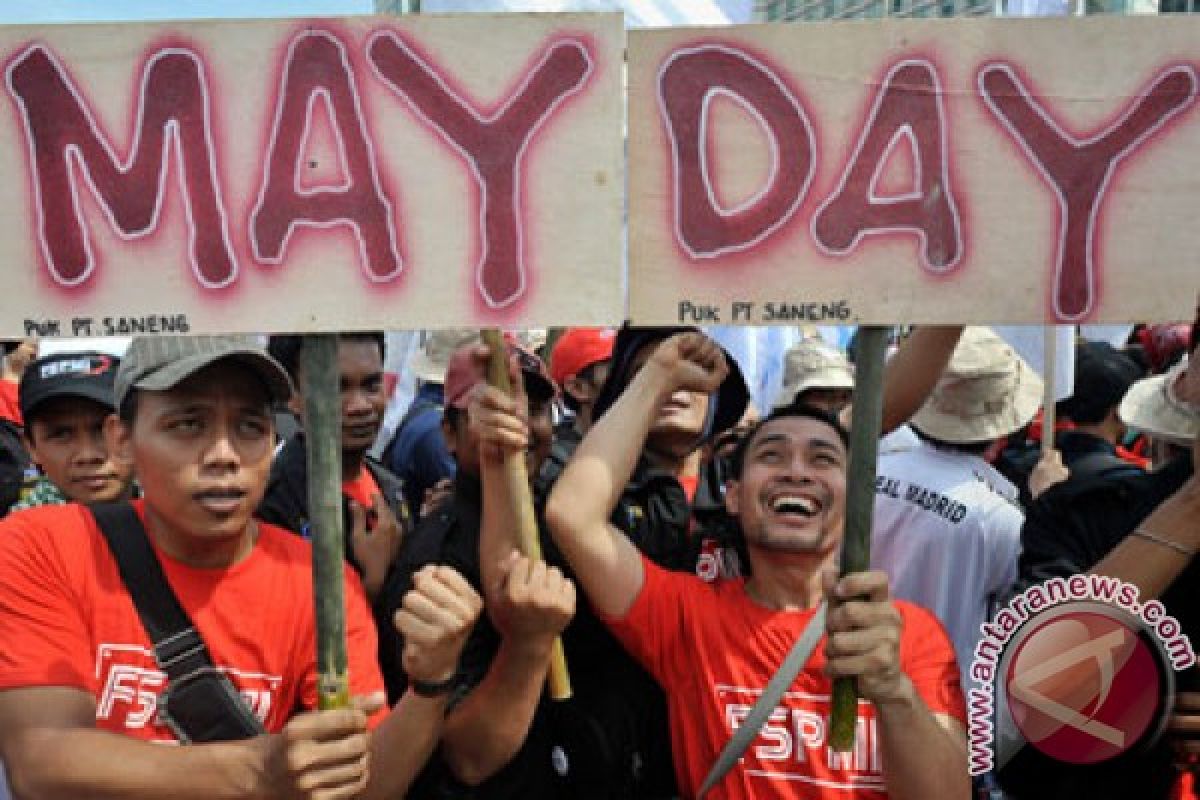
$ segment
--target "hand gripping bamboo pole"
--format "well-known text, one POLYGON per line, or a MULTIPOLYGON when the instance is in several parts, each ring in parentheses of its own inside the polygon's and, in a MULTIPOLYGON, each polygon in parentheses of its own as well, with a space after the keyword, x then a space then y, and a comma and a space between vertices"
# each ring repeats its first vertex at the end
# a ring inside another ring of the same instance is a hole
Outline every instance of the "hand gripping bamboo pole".
MULTIPOLYGON (((855 365, 856 372, 846 496, 845 524, 840 563, 841 576, 864 571, 870 568, 870 546, 873 518, 877 453, 882 421, 884 359, 890 328, 881 326, 864 326, 859 329, 855 365)), ((857 690, 854 678, 839 678, 834 681, 830 725, 830 745, 835 751, 846 752, 853 749, 856 729, 857 707, 857 690)))
MULTIPOLYGON (((542 559, 541 551, 531 489, 524 459, 521 453, 508 453, 505 457, 504 470, 508 492, 518 524, 517 529, 518 546, 523 555, 532 559, 542 559)), ((511 395, 513 391, 508 370, 508 349, 499 331, 485 328, 480 334, 490 350, 488 366, 488 383, 511 395)), ((548 675, 550 694, 554 700, 570 699, 572 692, 561 638, 556 638, 553 645, 548 675)))

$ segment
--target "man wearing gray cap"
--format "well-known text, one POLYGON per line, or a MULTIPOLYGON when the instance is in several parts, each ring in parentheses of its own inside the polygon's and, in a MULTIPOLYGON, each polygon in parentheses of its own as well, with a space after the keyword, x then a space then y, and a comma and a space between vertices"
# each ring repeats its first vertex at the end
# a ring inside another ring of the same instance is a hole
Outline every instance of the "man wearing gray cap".
POLYGON ((351 692, 358 698, 353 710, 316 711, 315 629, 310 546, 298 537, 252 518, 264 490, 273 448, 272 405, 286 401, 292 390, 285 370, 258 347, 241 337, 162 337, 135 339, 119 370, 115 390, 119 416, 109 417, 104 430, 113 457, 133 464, 144 490, 128 525, 109 538, 98 523, 114 507, 46 506, 0 521, 0 752, 16 796, 114 798, 401 797, 439 738, 447 688, 481 601, 461 577, 445 567, 420 573, 395 622, 406 638, 405 664, 415 684, 391 712, 384 710, 372 623, 358 578, 347 572, 346 624, 351 692), (174 595, 186 623, 177 636, 163 637, 162 621, 131 587, 155 583, 119 566, 109 542, 118 550, 142 548, 148 573, 161 571, 164 595, 174 595), (180 660, 199 665, 176 681, 180 660))

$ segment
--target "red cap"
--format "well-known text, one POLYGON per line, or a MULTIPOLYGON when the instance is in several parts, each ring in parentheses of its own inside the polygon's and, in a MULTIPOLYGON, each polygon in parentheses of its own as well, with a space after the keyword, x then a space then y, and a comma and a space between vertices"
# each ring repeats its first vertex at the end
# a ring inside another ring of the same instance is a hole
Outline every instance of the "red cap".
POLYGON ((1142 330, 1140 339, 1152 371, 1156 373, 1161 372, 1181 354, 1187 352, 1192 336, 1192 326, 1184 323, 1177 324, 1162 324, 1149 326, 1142 330))
MULTIPOLYGON (((478 364, 473 355, 480 342, 476 340, 458 348, 451 356, 447 365, 443 387, 445 406, 464 409, 469 405, 471 391, 477 384, 486 382, 485 368, 478 364)), ((548 400, 557 394, 557 388, 551 378, 543 361, 534 354, 509 342, 509 351, 517 355, 528 395, 536 399, 548 400)))
POLYGON ((556 383, 561 384, 593 364, 611 359, 617 332, 611 328, 578 327, 568 329, 556 342, 551 356, 550 375, 556 383))

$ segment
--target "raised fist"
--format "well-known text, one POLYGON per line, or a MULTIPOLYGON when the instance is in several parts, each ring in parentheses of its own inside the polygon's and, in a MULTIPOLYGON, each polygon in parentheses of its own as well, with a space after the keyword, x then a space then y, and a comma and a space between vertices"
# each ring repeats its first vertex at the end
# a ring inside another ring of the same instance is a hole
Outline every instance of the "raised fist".
POLYGON ((699 332, 688 332, 675 335, 661 342, 650 357, 650 362, 666 375, 670 391, 684 390, 707 394, 714 392, 720 387, 728 374, 728 369, 723 350, 716 342, 699 332))
POLYGON ((460 652, 482 608, 482 599, 459 573, 447 566, 433 565, 424 568, 415 574, 412 589, 403 598, 402 606, 394 615, 394 624, 404 640, 402 665, 410 680, 437 683, 447 680, 456 673, 460 652))

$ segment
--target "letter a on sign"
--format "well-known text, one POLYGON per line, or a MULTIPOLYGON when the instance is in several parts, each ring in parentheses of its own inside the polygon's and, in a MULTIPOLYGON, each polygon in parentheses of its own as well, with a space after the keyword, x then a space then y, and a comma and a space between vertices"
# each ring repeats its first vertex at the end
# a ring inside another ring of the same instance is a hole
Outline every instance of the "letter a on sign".
POLYGON ((901 232, 915 233, 922 241, 921 259, 923 268, 940 274, 955 267, 963 255, 962 226, 949 179, 946 122, 940 82, 931 63, 909 59, 894 66, 884 79, 854 153, 849 160, 838 187, 813 218, 812 229, 815 244, 829 254, 844 255, 853 250, 865 235, 901 232), (901 194, 881 196, 878 191, 881 174, 895 148, 907 144, 911 149, 912 189, 901 194))

